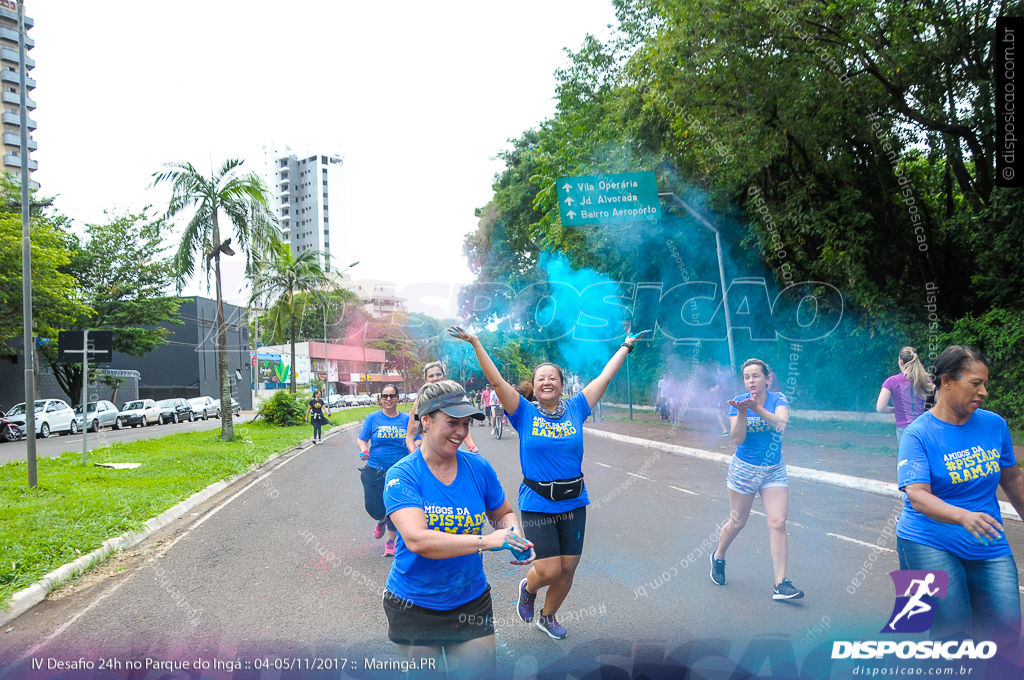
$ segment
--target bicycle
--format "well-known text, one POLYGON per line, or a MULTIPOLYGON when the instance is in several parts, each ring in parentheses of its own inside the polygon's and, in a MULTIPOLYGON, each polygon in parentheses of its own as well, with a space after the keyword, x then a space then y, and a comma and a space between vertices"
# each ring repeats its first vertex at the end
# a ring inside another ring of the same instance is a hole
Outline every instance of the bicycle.
POLYGON ((499 440, 501 439, 503 431, 503 423, 505 419, 503 407, 499 405, 492 407, 492 412, 494 416, 494 422, 495 424, 492 433, 495 438, 499 440))

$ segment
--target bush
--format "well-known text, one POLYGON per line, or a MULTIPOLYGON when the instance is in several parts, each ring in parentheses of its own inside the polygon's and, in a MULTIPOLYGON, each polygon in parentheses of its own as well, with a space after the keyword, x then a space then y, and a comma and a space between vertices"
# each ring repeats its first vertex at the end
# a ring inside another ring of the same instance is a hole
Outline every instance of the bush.
POLYGON ((284 427, 298 425, 304 422, 306 409, 306 405, 298 395, 293 396, 285 390, 279 390, 268 400, 263 403, 257 415, 263 417, 265 421, 271 424, 284 427))
POLYGON ((988 356, 991 361, 990 370, 990 381, 987 387, 989 395, 982 406, 1001 415, 1014 427, 1024 426, 1024 343, 1024 313, 1000 308, 996 308, 978 317, 966 317, 956 321, 953 330, 939 337, 941 349, 954 344, 962 344, 974 347, 988 356))

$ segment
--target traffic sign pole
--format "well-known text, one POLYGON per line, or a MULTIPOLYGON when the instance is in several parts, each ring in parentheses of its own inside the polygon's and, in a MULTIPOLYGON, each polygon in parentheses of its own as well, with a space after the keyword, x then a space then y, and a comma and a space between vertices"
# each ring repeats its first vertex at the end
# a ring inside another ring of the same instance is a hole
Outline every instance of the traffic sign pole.
POLYGON ((83 335, 82 387, 82 397, 83 417, 82 421, 83 465, 87 464, 87 455, 88 447, 87 438, 88 426, 87 422, 88 410, 87 390, 88 376, 88 366, 89 348, 88 339, 89 331, 85 328, 83 335))

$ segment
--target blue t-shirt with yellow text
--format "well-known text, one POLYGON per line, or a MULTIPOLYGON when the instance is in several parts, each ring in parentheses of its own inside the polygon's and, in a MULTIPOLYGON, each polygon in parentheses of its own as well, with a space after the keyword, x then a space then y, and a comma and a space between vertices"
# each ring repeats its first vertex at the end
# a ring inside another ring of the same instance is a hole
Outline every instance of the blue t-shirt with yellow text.
MULTIPOLYGON (((1000 415, 978 408, 966 423, 958 426, 941 420, 928 411, 910 423, 900 441, 897 470, 900 491, 912 483, 930 484, 932 494, 949 504, 969 511, 986 513, 1002 524, 1002 520, 996 492, 1001 478, 1001 469, 1016 465, 1011 435, 1006 422, 1000 415)), ((952 553, 960 558, 970 560, 988 559, 1012 554, 1005 538, 990 545, 984 545, 962 526, 936 521, 915 510, 907 496, 897 529, 899 537, 952 553)))
MULTIPOLYGON (((486 458, 460 450, 456 453, 458 467, 454 481, 447 486, 440 482, 429 469, 419 449, 390 468, 386 476, 384 498, 387 514, 409 507, 422 508, 429 529, 454 534, 480 534, 488 520, 486 513, 500 507, 505 501, 505 495, 493 467, 486 458)), ((481 555, 477 553, 459 557, 437 560, 420 556, 407 548, 399 532, 394 560, 386 582, 386 589, 398 597, 426 608, 445 611, 454 609, 481 596, 488 587, 481 555)))
MULTIPOLYGON (((748 464, 757 466, 768 465, 776 465, 782 461, 781 436, 771 425, 751 410, 747 410, 747 432, 745 441, 737 447, 735 454, 738 459, 748 464)), ((767 392, 764 409, 770 413, 775 413, 778 407, 789 407, 788 400, 782 392, 767 392)), ((733 401, 741 402, 748 398, 752 395, 748 392, 732 398, 733 401)), ((730 405, 729 416, 738 415, 738 410, 730 405)))
MULTIPOLYGON (((518 407, 514 413, 508 414, 509 421, 518 434, 520 441, 520 461, 524 477, 539 482, 578 478, 582 475, 583 441, 582 424, 592 412, 584 394, 580 393, 566 401, 566 409, 562 418, 556 421, 543 416, 533 403, 520 396, 518 407)), ((518 499, 519 508, 526 511, 548 513, 562 513, 590 504, 585 486, 579 497, 556 502, 543 497, 521 483, 518 499)))
POLYGON ((367 464, 374 469, 386 470, 409 454, 405 441, 409 420, 409 414, 400 412, 394 417, 387 417, 382 410, 369 415, 365 418, 357 439, 369 442, 369 449, 370 457, 367 464))

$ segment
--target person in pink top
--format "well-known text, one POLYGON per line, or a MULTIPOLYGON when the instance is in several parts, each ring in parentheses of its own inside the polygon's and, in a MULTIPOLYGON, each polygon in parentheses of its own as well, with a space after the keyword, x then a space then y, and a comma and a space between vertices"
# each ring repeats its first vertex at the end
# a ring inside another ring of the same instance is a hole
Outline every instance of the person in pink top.
POLYGON ((876 410, 881 413, 895 413, 898 446, 905 429, 919 416, 925 411, 927 398, 934 390, 934 385, 927 371, 923 366, 914 348, 908 346, 901 349, 898 359, 901 372, 888 378, 883 384, 877 401, 876 410), (888 404, 892 399, 892 407, 888 404))

